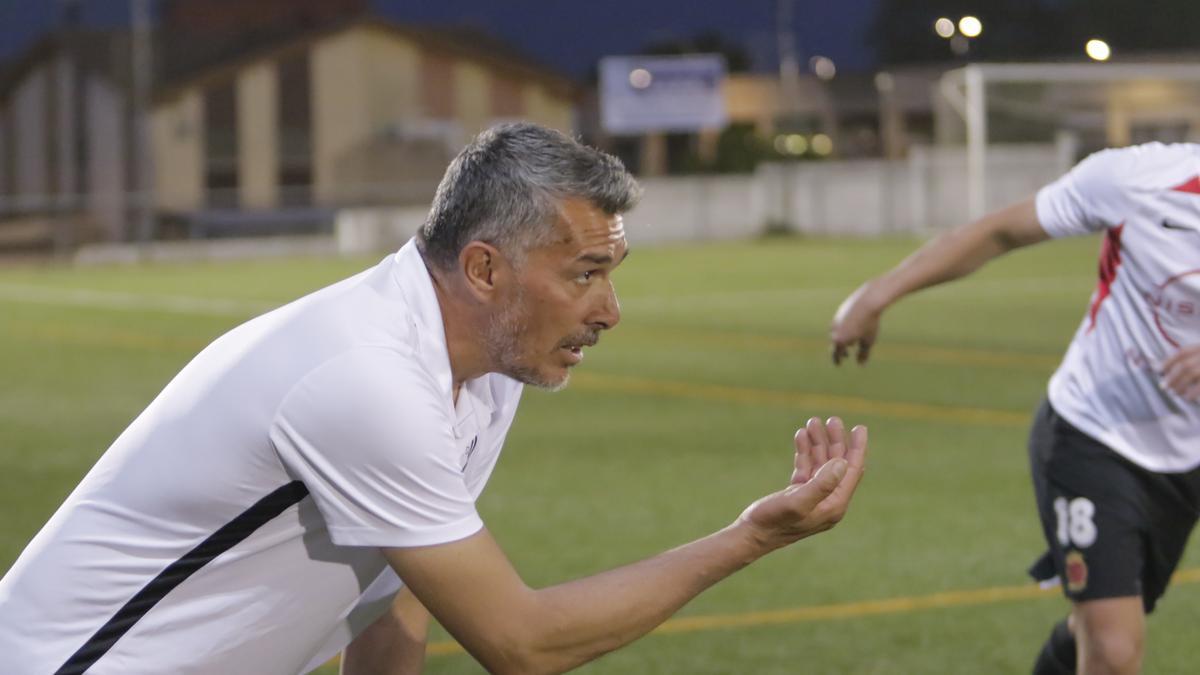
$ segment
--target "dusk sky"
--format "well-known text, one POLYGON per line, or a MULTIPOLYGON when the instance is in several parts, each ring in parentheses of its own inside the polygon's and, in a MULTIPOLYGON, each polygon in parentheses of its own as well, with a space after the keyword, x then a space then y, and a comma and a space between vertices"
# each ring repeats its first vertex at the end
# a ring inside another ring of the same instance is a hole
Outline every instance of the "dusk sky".
MULTIPOLYGON (((776 0, 694 0, 688 3, 647 0, 606 0, 602 3, 555 0, 374 0, 375 7, 384 15, 398 20, 436 24, 464 24, 489 31, 539 60, 573 76, 583 77, 598 58, 607 54, 633 53, 646 43, 688 38, 705 31, 716 31, 730 41, 743 46, 759 71, 776 67, 776 0)), ((829 56, 844 70, 867 70, 873 65, 873 53, 864 40, 877 0, 840 0, 835 3, 816 0, 795 0, 795 35, 802 58, 818 54, 829 56)), ((0 59, 12 58, 52 27, 59 0, 0 0, 0 59)), ((88 24, 113 24, 128 20, 128 0, 83 0, 88 24)))

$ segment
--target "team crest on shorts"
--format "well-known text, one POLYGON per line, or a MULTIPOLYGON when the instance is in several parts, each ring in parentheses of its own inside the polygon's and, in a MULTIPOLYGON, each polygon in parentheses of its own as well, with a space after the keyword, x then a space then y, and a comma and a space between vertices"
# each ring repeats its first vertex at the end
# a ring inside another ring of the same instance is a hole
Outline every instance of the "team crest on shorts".
POLYGON ((1075 593, 1080 592, 1086 588, 1088 577, 1088 569, 1082 553, 1077 550, 1072 550, 1066 556, 1065 561, 1065 565, 1067 585, 1067 591, 1075 593))

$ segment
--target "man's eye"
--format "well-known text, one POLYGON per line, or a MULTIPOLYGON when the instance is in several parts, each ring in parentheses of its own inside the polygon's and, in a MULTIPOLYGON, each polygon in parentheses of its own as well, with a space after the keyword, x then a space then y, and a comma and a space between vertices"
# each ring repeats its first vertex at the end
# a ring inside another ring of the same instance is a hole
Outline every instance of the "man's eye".
POLYGON ((590 271, 586 271, 579 275, 578 279, 583 282, 590 281, 594 275, 595 271, 588 270, 590 271))

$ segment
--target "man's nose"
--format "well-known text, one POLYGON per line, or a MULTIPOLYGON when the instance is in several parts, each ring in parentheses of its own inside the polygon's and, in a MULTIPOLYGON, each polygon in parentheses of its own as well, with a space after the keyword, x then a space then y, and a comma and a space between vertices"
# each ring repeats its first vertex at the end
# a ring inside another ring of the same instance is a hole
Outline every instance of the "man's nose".
POLYGON ((619 302, 616 295, 615 290, 611 282, 607 282, 598 309, 593 315, 591 323, 602 329, 610 329, 614 327, 619 323, 621 316, 619 302))

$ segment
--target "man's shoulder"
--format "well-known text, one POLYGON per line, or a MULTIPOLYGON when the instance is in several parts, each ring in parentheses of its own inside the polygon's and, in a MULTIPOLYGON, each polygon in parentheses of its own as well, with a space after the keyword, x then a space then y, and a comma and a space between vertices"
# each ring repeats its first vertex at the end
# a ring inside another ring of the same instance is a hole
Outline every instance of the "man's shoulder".
POLYGON ((1173 187, 1182 177, 1195 175, 1200 156, 1200 144, 1184 143, 1164 144, 1157 141, 1128 147, 1106 149, 1096 152, 1080 163, 1078 171, 1082 180, 1115 188, 1126 187, 1133 189, 1163 189, 1173 187))
POLYGON ((419 354, 388 347, 372 346, 356 346, 339 352, 310 370, 294 384, 281 400, 272 423, 273 429, 297 430, 303 435, 329 439, 331 443, 346 443, 356 438, 359 444, 386 443, 399 436, 405 438, 436 437, 443 433, 453 418, 453 406, 449 381, 443 381, 423 365, 419 354))
POLYGON ((301 383, 326 387, 328 395, 342 397, 360 395, 366 396, 402 393, 418 397, 438 394, 437 376, 426 364, 419 351, 412 345, 403 342, 392 344, 358 344, 346 346, 315 365, 300 379, 301 383))

